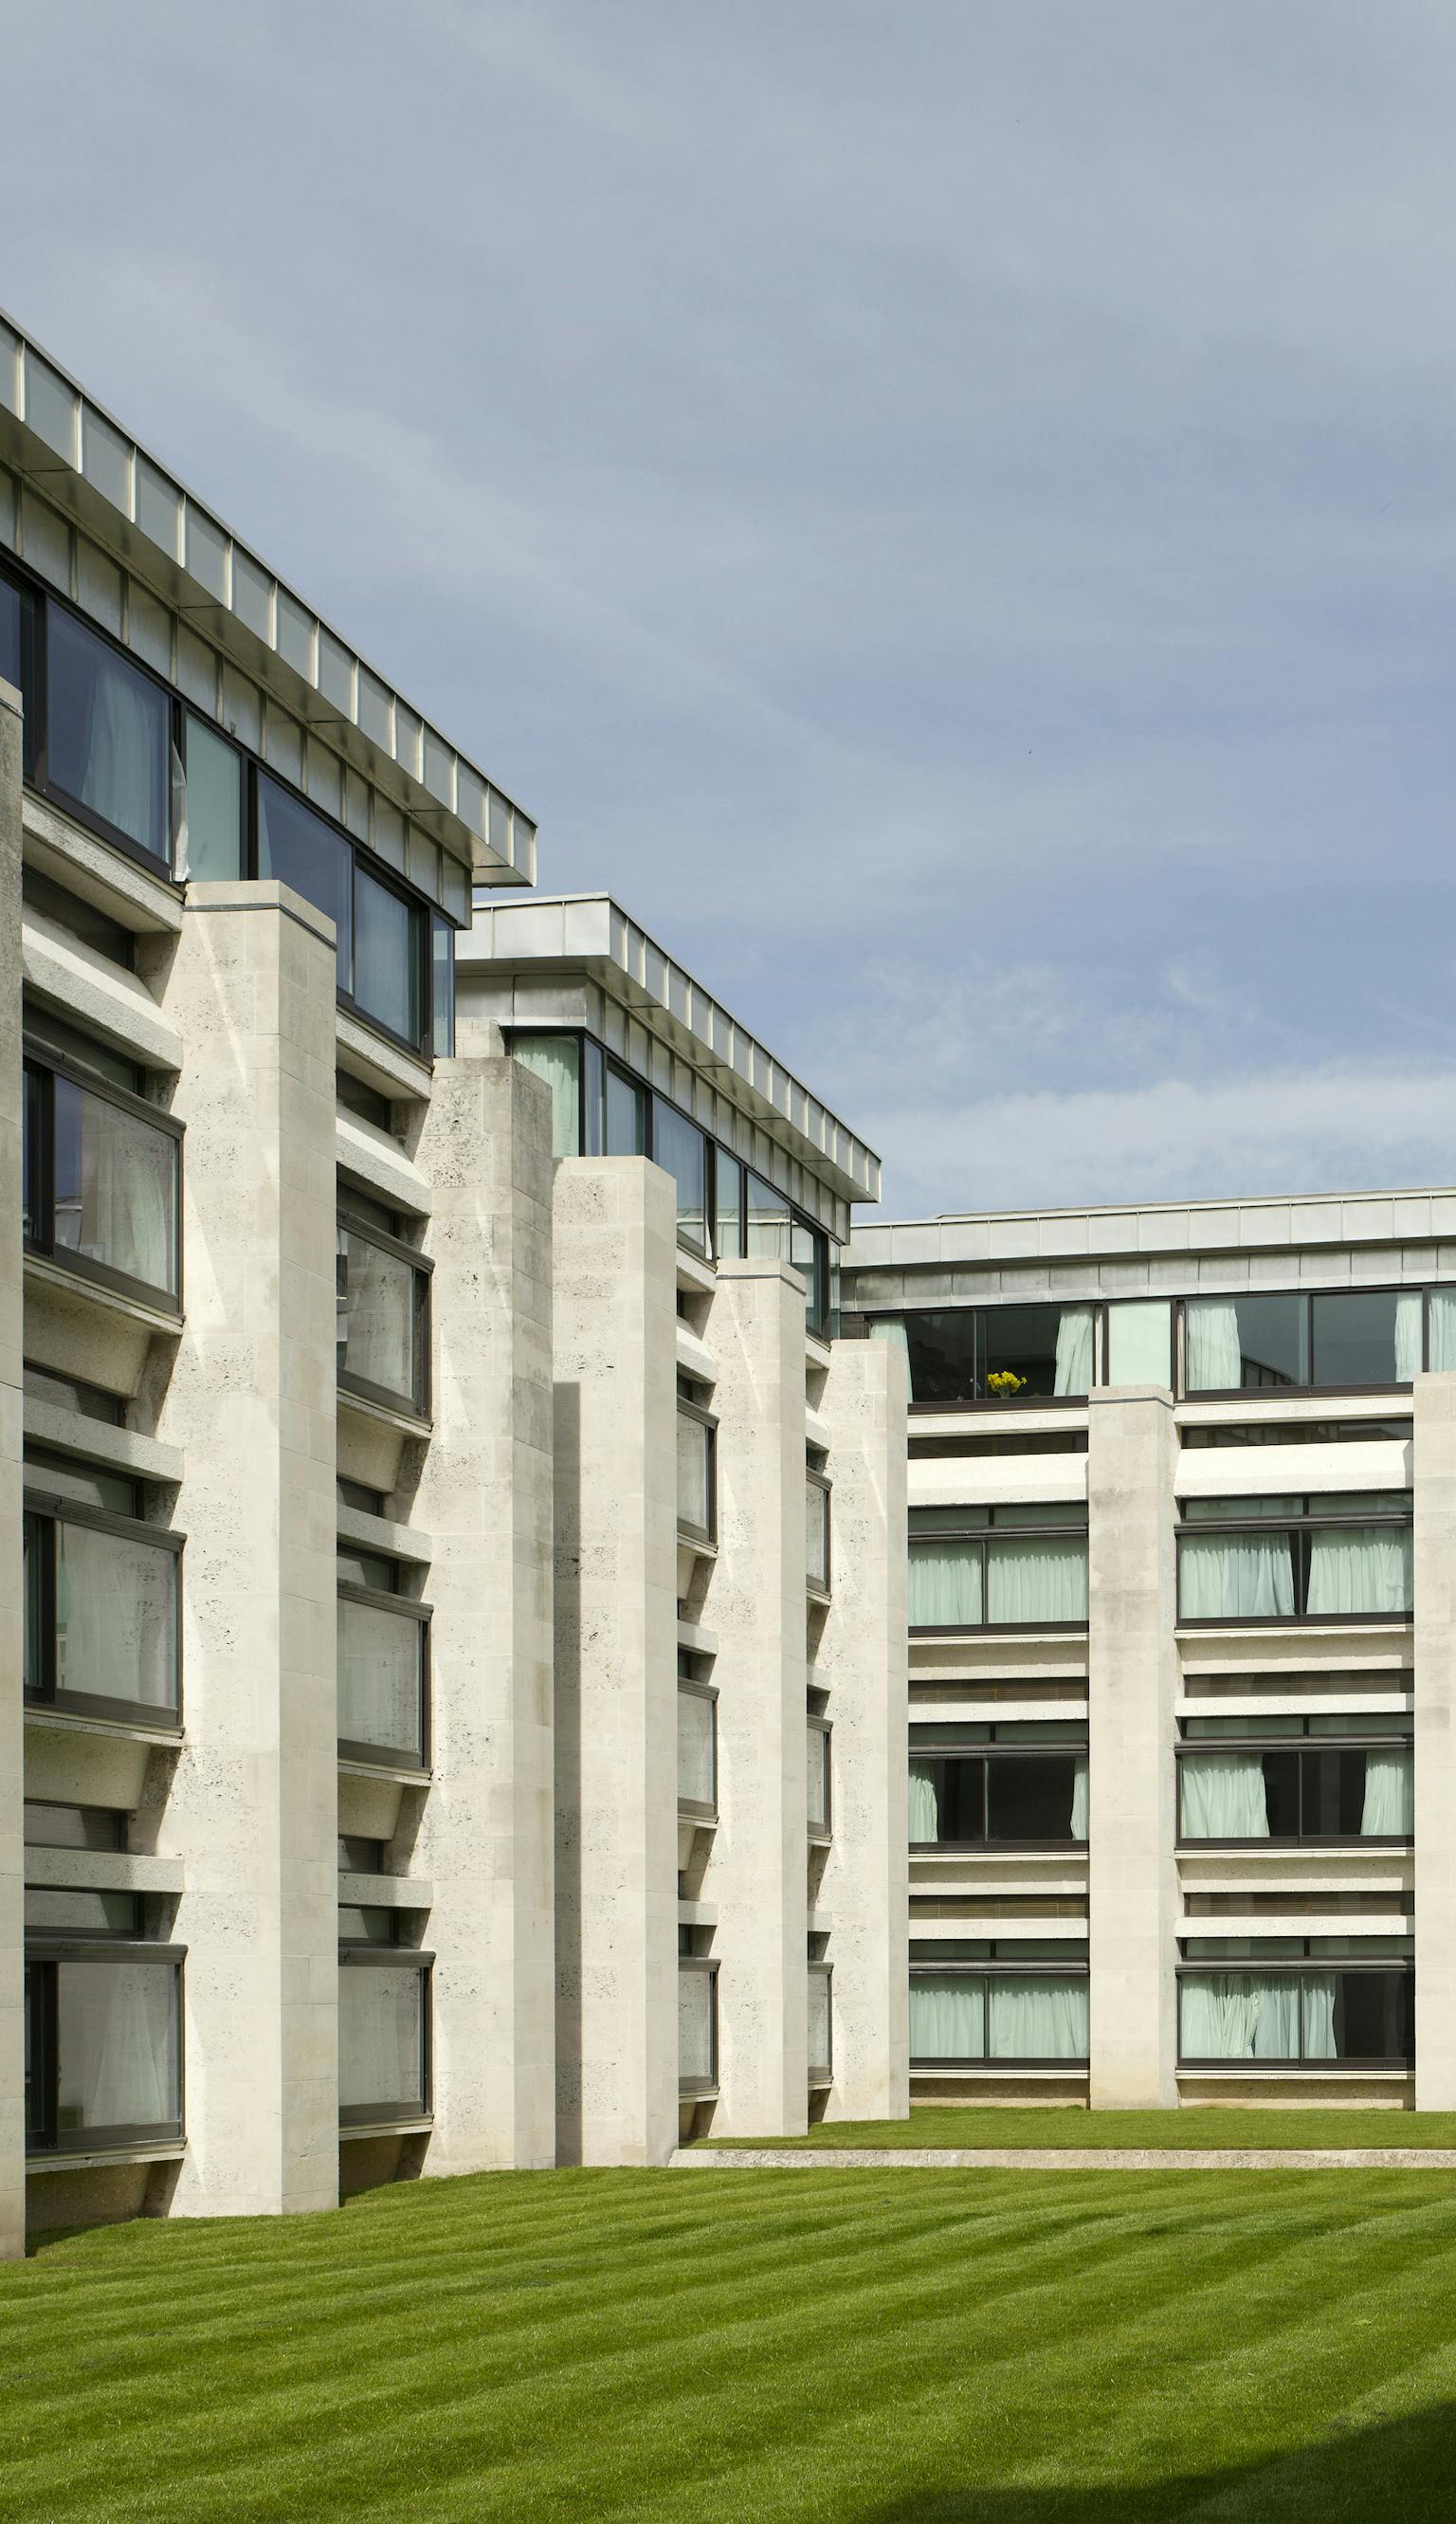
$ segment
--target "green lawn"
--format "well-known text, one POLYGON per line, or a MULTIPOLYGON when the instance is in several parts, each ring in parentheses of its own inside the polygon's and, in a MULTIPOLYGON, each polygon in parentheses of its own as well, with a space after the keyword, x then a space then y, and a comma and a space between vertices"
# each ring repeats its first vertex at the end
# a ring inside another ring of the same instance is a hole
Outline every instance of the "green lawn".
POLYGON ((1456 2176, 1426 2174, 802 2173, 511 2174, 394 2188, 307 2220, 146 2223, 59 2241, 0 2274, 0 2515, 10 2524, 208 2524, 214 2519, 487 2524, 1168 2524, 1443 2518, 1456 2497, 1456 2176))
POLYGON ((907 2120, 821 2123, 801 2138, 700 2141, 699 2146, 731 2145, 781 2148, 1154 2148, 1171 2150, 1380 2147, 1456 2149, 1456 2113, 1422 2113, 1383 2110, 1283 2110, 1225 2107, 1152 2111, 1090 2111, 1075 2107, 921 2107, 912 2108, 907 2120))

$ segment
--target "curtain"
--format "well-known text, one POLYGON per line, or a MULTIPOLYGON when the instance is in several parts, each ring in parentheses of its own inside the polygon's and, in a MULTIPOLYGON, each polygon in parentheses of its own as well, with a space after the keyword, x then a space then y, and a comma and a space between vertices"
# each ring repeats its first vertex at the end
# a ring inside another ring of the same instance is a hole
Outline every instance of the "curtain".
POLYGON ((913 1761, 909 1764, 908 1786, 908 1838, 911 1843, 934 1843, 940 1839, 940 1825, 935 1765, 913 1761))
POLYGON ((1430 1367, 1432 1372, 1449 1372, 1456 1369, 1456 1288, 1435 1288, 1430 1294, 1430 1367))
POLYGON ((57 1967, 58 2119, 63 2132, 155 2125, 174 2120, 177 2112, 176 2043, 176 1976, 171 1965, 95 1961, 61 1962, 57 1967))
POLYGON ((55 1082, 56 1184, 56 1242, 160 1289, 171 1291, 175 1286, 172 1226, 177 1145, 170 1136, 59 1076, 55 1082))
POLYGON ((1257 1752, 1187 1754, 1180 1762, 1180 1833, 1188 1840, 1247 1840, 1268 1838, 1269 1826, 1262 1758, 1257 1752))
POLYGON ((1181 2053, 1188 2060, 1216 2060, 1244 2058, 1294 2059, 1298 2057, 1299 1986, 1297 1976, 1217 1971, 1186 1974, 1181 1981, 1181 2053))
POLYGON ((171 1552, 95 1528, 58 1520, 56 1527, 56 1688, 167 1710, 175 1707, 175 1616, 177 1560, 171 1552))
POLYGON ((1092 1310, 1089 1307, 1063 1307, 1059 1316, 1056 1339, 1053 1395, 1079 1396, 1087 1394, 1091 1389, 1092 1363, 1092 1310))
POLYGON ((422 1974, 418 1966, 360 1966, 343 1967, 338 1974, 339 2101, 342 2107, 421 2103, 422 1974))
POLYGON ((345 1741, 418 1757, 420 1750, 420 1675, 421 1625, 412 1617, 341 1598, 337 1610, 337 1721, 339 1737, 345 1741))
POLYGON ((1241 1384, 1242 1366, 1237 1304, 1229 1299, 1189 1300, 1185 1310, 1186 1339, 1186 1383, 1189 1391, 1238 1389, 1241 1384))
POLYGON ((338 1251, 343 1263, 343 1284, 339 1300, 340 1365, 359 1378, 410 1403, 413 1393, 413 1271, 409 1263, 342 1228, 338 1232, 338 1251))
POLYGON ((1337 2056, 1335 2029, 1335 1980, 1334 1972, 1315 1972, 1301 1976, 1303 1996, 1303 2033, 1302 2056, 1308 2059, 1333 2059, 1337 2056))
POLYGON ((1413 1603, 1413 1536, 1409 1527, 1357 1527, 1313 1532, 1308 1598, 1309 1614, 1364 1613, 1373 1615, 1408 1612, 1413 1603))
POLYGON ((1364 1799, 1360 1828, 1362 1835, 1412 1837, 1414 1828, 1413 1771, 1411 1755, 1406 1749, 1393 1749, 1366 1752, 1364 1799))
POLYGON ((871 1316, 867 1322, 868 1337, 886 1342, 898 1350, 908 1363, 908 1342, 906 1327, 902 1318, 895 1317, 871 1316))
POLYGON ((1108 1311, 1108 1383, 1112 1384, 1156 1384, 1167 1388, 1172 1375, 1170 1312, 1166 1299, 1117 1302, 1108 1311))
POLYGON ((1421 1291, 1400 1292, 1396 1299, 1394 1338, 1394 1375, 1397 1382, 1411 1382, 1423 1370, 1423 1299, 1421 1291))
POLYGON ((1088 2059, 1090 2023, 1089 1985, 1086 1979, 1043 1974, 991 1981, 987 2057, 1006 2060, 1088 2059))
POLYGON ((966 1975, 914 1973, 909 1985, 909 2049, 911 2060, 978 2060, 986 2058, 986 1985, 983 1979, 966 1975))
POLYGON ((1179 1612, 1182 1619, 1259 1618, 1292 1614, 1295 1608, 1291 1544, 1287 1533, 1251 1534, 1183 1536, 1179 1554, 1179 1612))
POLYGON ((56 607, 48 617, 50 683, 48 725, 50 774, 64 789, 156 856, 166 858, 169 847, 170 770, 166 698, 160 690, 80 624, 56 607))
POLYGON ((982 1545, 975 1542, 915 1540, 910 1549, 908 1560, 908 1626, 959 1628, 981 1626, 984 1621, 983 1571, 982 1545))
POLYGON ((1088 1769, 1087 1756, 1077 1756, 1074 1762, 1074 1778, 1070 1824, 1070 1834, 1075 1841, 1088 1839, 1089 1816, 1088 1769))
POLYGON ((1088 1612, 1087 1543, 1082 1535, 992 1539, 989 1558, 987 1619, 991 1625, 1086 1621, 1088 1612))
POLYGON ((680 2079, 702 2084, 713 2076, 713 2028, 714 1987, 712 1975, 703 1970, 678 1968, 678 2035, 680 2079))

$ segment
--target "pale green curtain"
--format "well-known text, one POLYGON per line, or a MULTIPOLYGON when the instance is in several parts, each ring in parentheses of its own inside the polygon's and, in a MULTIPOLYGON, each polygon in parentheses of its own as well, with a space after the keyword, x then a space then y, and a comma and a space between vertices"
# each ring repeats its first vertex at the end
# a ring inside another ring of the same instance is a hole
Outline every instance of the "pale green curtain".
POLYGON ((1268 1838, 1269 1828, 1262 1759, 1256 1752, 1186 1754, 1180 1763, 1180 1836, 1189 1840, 1239 1840, 1268 1838))
POLYGON ((908 1626, 962 1627, 980 1626, 985 1620, 981 1544, 952 1541, 916 1540, 910 1547, 908 1562, 908 1626))
POLYGON ((1185 1310, 1186 1347, 1186 1381, 1189 1391, 1238 1389, 1242 1371, 1237 1305, 1229 1299, 1189 1300, 1185 1310))
POLYGON ((1456 1369, 1456 1288, 1434 1288, 1430 1295, 1430 1367, 1432 1372, 1449 1372, 1456 1369))
POLYGON ((1407 1291, 1397 1295, 1394 1336, 1394 1375, 1398 1382, 1412 1381, 1423 1369, 1423 1298, 1420 1291, 1407 1291))
POLYGON ((1408 1750, 1394 1748, 1366 1753, 1365 1787, 1360 1829, 1363 1835, 1412 1837, 1414 1828, 1413 1769, 1411 1754, 1408 1750))
POLYGON ((1087 1544, 1084 1536, 994 1538, 990 1547, 987 1617, 990 1625, 1086 1621, 1088 1612, 1087 1544))
POLYGON ((1312 1542, 1308 1602, 1309 1614, 1396 1614, 1410 1611, 1413 1601, 1413 1537, 1409 1527, 1356 1527, 1314 1531, 1312 1542))
POLYGON ((932 1765, 912 1761, 909 1766, 908 1782, 908 1838, 911 1843, 935 1843, 940 1837, 939 1812, 935 1771, 932 1765))
POLYGON ((1291 1547, 1286 1534, 1184 1535, 1179 1556, 1179 1611, 1183 1619, 1262 1618, 1292 1614, 1295 1608, 1291 1547))
POLYGON ((1077 1756, 1074 1763, 1074 1779, 1070 1825, 1071 1836, 1075 1841, 1088 1839, 1089 1817, 1088 1759, 1084 1756, 1077 1756))
POLYGON ((154 2125, 174 2120, 177 2112, 176 1972, 168 1965, 118 1961, 63 1961, 57 1972, 58 2124, 63 2132, 154 2125))
POLYGON ((1109 1308, 1107 1381, 1111 1384, 1155 1384, 1168 1387, 1171 1374, 1171 1335, 1169 1302, 1162 1299, 1118 1302, 1109 1308))
POLYGON ((515 1037, 510 1051, 519 1065, 544 1081, 551 1089, 553 1103, 553 1157, 575 1157, 580 1151, 579 1046, 572 1037, 539 1036, 529 1038, 515 1037))
POLYGON ((163 1710, 175 1707, 176 1557, 172 1552, 93 1527, 57 1523, 56 1682, 59 1690, 116 1699, 163 1710))
POLYGON ((982 1979, 963 1975, 915 1973, 909 1986, 909 2052, 912 2060, 978 2060, 986 2057, 986 1986, 982 1979))
POLYGON ((1310 2059, 1333 2059, 1337 2057, 1335 2030, 1335 1982, 1333 1972, 1318 1972, 1301 1976, 1303 1996, 1303 2057, 1310 2059))
POLYGON ((1186 2060, 1260 2058, 1291 2060, 1299 2056, 1299 1994, 1297 1976, 1214 1971, 1185 1975, 1181 1983, 1181 2051, 1186 2060))
POLYGON ((1090 2025, 1089 1985, 1085 1978, 1041 1974, 991 1982, 987 2057, 1011 2060, 1088 2059, 1090 2025))
POLYGON ((872 1316, 867 1321, 868 1337, 886 1342, 896 1348, 908 1363, 908 1342, 906 1327, 902 1318, 872 1316))
POLYGON ((1059 1316, 1055 1352, 1053 1393, 1059 1396, 1083 1396, 1090 1391, 1092 1381, 1093 1335, 1092 1310, 1089 1307, 1064 1307, 1059 1316))

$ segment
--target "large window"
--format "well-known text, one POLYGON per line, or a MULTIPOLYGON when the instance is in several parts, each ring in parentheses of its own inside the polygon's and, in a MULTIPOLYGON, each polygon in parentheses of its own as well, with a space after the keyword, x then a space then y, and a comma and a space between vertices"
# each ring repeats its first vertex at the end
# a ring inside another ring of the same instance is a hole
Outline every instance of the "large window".
POLYGON ((811 1841, 823 1843, 831 1838, 833 1818, 832 1795, 832 1724, 819 1716, 806 1719, 806 1804, 808 1835, 811 1841))
POLYGON ((832 1966, 822 1961, 810 1960, 807 1966, 807 2012, 806 2038, 808 2078, 811 2083, 821 2085, 831 2082, 833 2070, 833 2029, 832 1966))
POLYGON ((337 1231, 337 1374, 341 1386, 378 1404, 424 1418, 429 1412, 429 1265, 397 1232, 398 1220, 357 1194, 340 1213, 337 1231))
POLYGON ((1071 1502, 1013 1506, 911 1509, 909 1519, 908 1622, 912 1633, 981 1628, 1081 1627, 1088 1618, 1086 1507, 1071 1502))
POLYGON ((338 1990, 339 2117, 343 2129, 423 2117, 429 2111, 429 1998, 431 1958, 413 1948, 381 1945, 367 1938, 340 1940, 338 1990))
POLYGON ((1414 1829, 1412 1722, 1408 1715, 1377 1716, 1317 1713, 1303 1719, 1286 1716, 1185 1718, 1178 1755, 1180 1842, 1190 1844, 1409 1841, 1414 1829))
POLYGON ((256 873, 284 882, 329 917, 336 927, 339 993, 370 1021, 417 1050, 425 1048, 428 1031, 430 945, 427 909, 422 900, 390 880, 388 872, 368 865, 342 832, 268 775, 259 772, 256 782, 256 873))
POLYGON ((180 1127, 127 1089, 92 1073, 85 1064, 35 1043, 25 1048, 24 1120, 24 1239, 29 1249, 121 1291, 175 1309, 179 1291, 180 1127))
POLYGON ((181 2135, 180 1950, 122 1939, 95 1942, 79 1934, 26 1938, 24 2065, 27 2150, 35 2153, 85 2152, 176 2138, 181 2135))
POLYGON ((672 1178, 676 1189, 678 1241, 705 1257, 711 1249, 707 1174, 707 1143, 702 1131, 661 1097, 653 1098, 653 1159, 672 1178))
POLYGON ((831 1482, 821 1471, 810 1467, 805 1476, 806 1578, 810 1590, 821 1596, 828 1596, 831 1580, 831 1482))
POLYGON ((1086 2063, 1089 2055, 1090 2009, 1086 1946, 1075 1941, 996 1940, 951 1940, 912 1943, 909 1987, 909 2044, 912 2069, 983 2063, 1053 2066, 1086 2063))
POLYGON ((908 1837, 912 1848, 1044 1847, 1085 1844, 1088 1837, 1088 1752, 1085 1721, 935 1722, 911 1723, 908 1785, 908 1837))
POLYGON ((1399 1491, 1186 1501, 1178 1544, 1179 1620, 1186 1624, 1316 1619, 1339 1621, 1409 1618, 1413 1603, 1413 1560, 1410 1493, 1399 1491))
POLYGON ((1270 1292, 1185 1301, 1185 1386, 1189 1393, 1301 1388, 1356 1389, 1407 1383, 1425 1368, 1456 1367, 1456 1288, 1270 1292))
POLYGON ((680 1394, 677 1406, 677 1518, 679 1533, 704 1546, 716 1541, 715 1420, 700 1406, 680 1394))
POLYGON ((680 1655, 678 1688, 678 1812, 693 1820, 713 1821, 717 1816, 717 1781, 716 1690, 684 1675, 680 1655))
POLYGON ((403 1572, 399 1563, 383 1555, 342 1548, 338 1556, 337 1676, 339 1752, 344 1758, 393 1769, 423 1769, 428 1763, 428 1632, 430 1607, 402 1593, 403 1572))
POLYGON ((1411 1961, 1412 1938, 1350 1939, 1312 1937, 1251 1940, 1187 1939, 1179 1971, 1179 2052, 1183 2066, 1225 2065, 1235 2061, 1271 2065, 1295 2063, 1319 2067, 1409 2065, 1414 2059, 1414 1972, 1411 1961))
POLYGON ((709 2097, 717 2092, 718 2066, 717 1962, 707 1958, 679 1956, 678 1970, 679 2092, 686 2100, 709 2097))
POLYGON ((24 1685, 26 1699, 80 1714, 173 1727, 180 1720, 179 1585, 181 1537, 142 1521, 142 1492, 133 1481, 33 1454, 26 1462, 24 1523, 24 1685))
POLYGON ((1003 1403, 1086 1397, 1093 1379, 1094 1310, 1091 1305, 1042 1305, 912 1311, 900 1318, 875 1318, 877 1328, 901 1319, 908 1358, 912 1405, 943 1406, 974 1401, 1003 1403))
POLYGON ((166 688, 61 606, 48 607, 42 785, 116 839, 170 868, 171 702, 166 688))

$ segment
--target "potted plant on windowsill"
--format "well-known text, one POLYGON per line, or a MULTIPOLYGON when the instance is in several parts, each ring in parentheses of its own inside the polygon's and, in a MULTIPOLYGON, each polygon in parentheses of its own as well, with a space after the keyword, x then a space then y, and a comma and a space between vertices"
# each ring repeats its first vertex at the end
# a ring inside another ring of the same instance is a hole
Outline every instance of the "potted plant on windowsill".
POLYGON ((1012 1398, 1028 1389, 1029 1380, 1008 1369, 991 1373, 986 1379, 986 1386, 989 1397, 1000 1399, 1012 1398))

